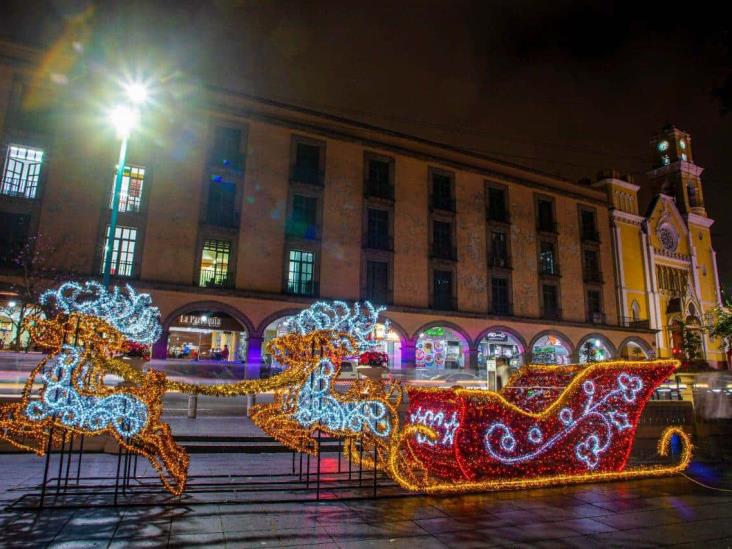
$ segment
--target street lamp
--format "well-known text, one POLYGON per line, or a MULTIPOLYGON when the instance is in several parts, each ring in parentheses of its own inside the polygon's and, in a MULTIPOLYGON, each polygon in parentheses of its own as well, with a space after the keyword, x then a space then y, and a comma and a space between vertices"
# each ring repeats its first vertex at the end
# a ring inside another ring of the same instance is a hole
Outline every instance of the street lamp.
POLYGON ((126 158, 128 139, 133 129, 139 124, 140 114, 137 106, 143 103, 148 97, 147 89, 142 83, 131 83, 125 86, 125 90, 131 105, 118 105, 109 114, 110 121, 114 127, 121 142, 112 200, 112 210, 110 219, 109 234, 106 241, 105 250, 105 258, 103 272, 103 283, 105 287, 109 287, 110 281, 112 258, 117 225, 119 203, 126 158))

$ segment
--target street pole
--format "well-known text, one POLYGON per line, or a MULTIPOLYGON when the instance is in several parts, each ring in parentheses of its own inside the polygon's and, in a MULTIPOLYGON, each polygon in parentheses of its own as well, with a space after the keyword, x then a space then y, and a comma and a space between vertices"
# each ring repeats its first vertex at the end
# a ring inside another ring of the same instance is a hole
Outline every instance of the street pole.
POLYGON ((110 284, 111 268, 114 243, 116 232, 121 189, 126 159, 128 137, 122 138, 114 187, 112 201, 112 207, 109 230, 109 235, 106 243, 105 256, 105 260, 103 272, 103 285, 108 289, 110 284))

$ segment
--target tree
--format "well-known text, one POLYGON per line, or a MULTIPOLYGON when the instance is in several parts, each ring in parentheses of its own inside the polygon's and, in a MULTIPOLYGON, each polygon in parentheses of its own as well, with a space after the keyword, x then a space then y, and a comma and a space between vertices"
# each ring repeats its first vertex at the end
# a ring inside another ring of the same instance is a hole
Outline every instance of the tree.
POLYGON ((20 351, 23 336, 26 332, 23 326, 23 321, 30 316, 42 313, 42 307, 38 304, 40 295, 49 287, 53 285, 61 279, 59 271, 52 266, 52 260, 55 255, 55 249, 42 239, 41 235, 29 237, 11 262, 17 273, 9 287, 10 291, 16 295, 0 305, 0 314, 7 317, 10 321, 15 331, 13 346, 15 351, 20 351))
POLYGON ((712 321, 709 330, 710 337, 717 339, 721 339, 727 352, 732 348, 732 302, 729 298, 725 297, 723 305, 719 306, 712 310, 712 321))

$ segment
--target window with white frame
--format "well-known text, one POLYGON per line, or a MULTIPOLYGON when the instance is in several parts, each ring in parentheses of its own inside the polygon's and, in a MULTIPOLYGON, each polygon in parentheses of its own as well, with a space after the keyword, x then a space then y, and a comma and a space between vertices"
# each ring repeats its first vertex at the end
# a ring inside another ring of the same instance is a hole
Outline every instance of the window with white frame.
MULTIPOLYGON (((129 277, 133 275, 134 257, 137 233, 137 229, 132 227, 116 226, 115 235, 112 246, 112 250, 110 274, 116 276, 120 276, 129 277)), ((105 243, 103 260, 101 270, 103 273, 109 251, 110 227, 106 226, 105 243)))
POLYGON ((35 198, 37 191, 40 175, 43 154, 42 150, 15 145, 8 145, 3 174, 2 185, 0 193, 7 195, 28 198, 35 198))
MULTIPOLYGON (((121 213, 128 212, 139 212, 140 210, 145 171, 144 167, 126 165, 124 168, 121 185, 118 211, 121 213)), ((112 208, 114 196, 114 182, 110 199, 110 209, 112 208)))
POLYGON ((297 250, 289 250, 288 278, 288 293, 299 295, 314 295, 314 255, 312 252, 297 250))

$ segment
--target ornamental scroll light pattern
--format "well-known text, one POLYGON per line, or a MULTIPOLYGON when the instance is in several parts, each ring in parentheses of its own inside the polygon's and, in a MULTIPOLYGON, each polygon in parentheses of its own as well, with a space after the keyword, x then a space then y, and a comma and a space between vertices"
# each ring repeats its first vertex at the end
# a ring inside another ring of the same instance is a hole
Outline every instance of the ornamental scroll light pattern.
POLYGON ((276 390, 273 404, 257 405, 250 410, 251 420, 267 433, 291 449, 316 455, 318 451, 316 432, 345 439, 345 450, 353 458, 372 466, 374 459, 385 465, 390 437, 398 427, 397 408, 401 401, 402 390, 399 383, 367 380, 354 381, 343 394, 335 389, 342 361, 374 346, 374 330, 380 314, 384 309, 368 302, 349 305, 344 302, 336 301, 332 303, 318 302, 287 321, 284 328, 289 332, 268 342, 268 349, 279 362, 308 374, 300 383, 276 390), (356 439, 361 444, 359 452, 354 451, 356 439))
POLYGON ((163 396, 166 389, 165 374, 151 370, 141 375, 140 382, 128 387, 111 387, 104 384, 104 374, 114 370, 112 356, 122 351, 127 340, 149 345, 160 335, 159 310, 151 305, 150 296, 136 292, 129 286, 108 291, 96 282, 70 282, 42 295, 41 304, 58 313, 50 319, 35 317, 25 320, 33 342, 50 353, 32 371, 25 385, 20 403, 3 405, 0 409, 0 436, 18 447, 43 455, 53 447, 65 443, 72 444, 74 435, 94 436, 109 433, 124 449, 147 458, 158 473, 165 488, 174 495, 182 493, 186 484, 189 459, 184 449, 175 443, 168 425, 161 421, 163 396))

